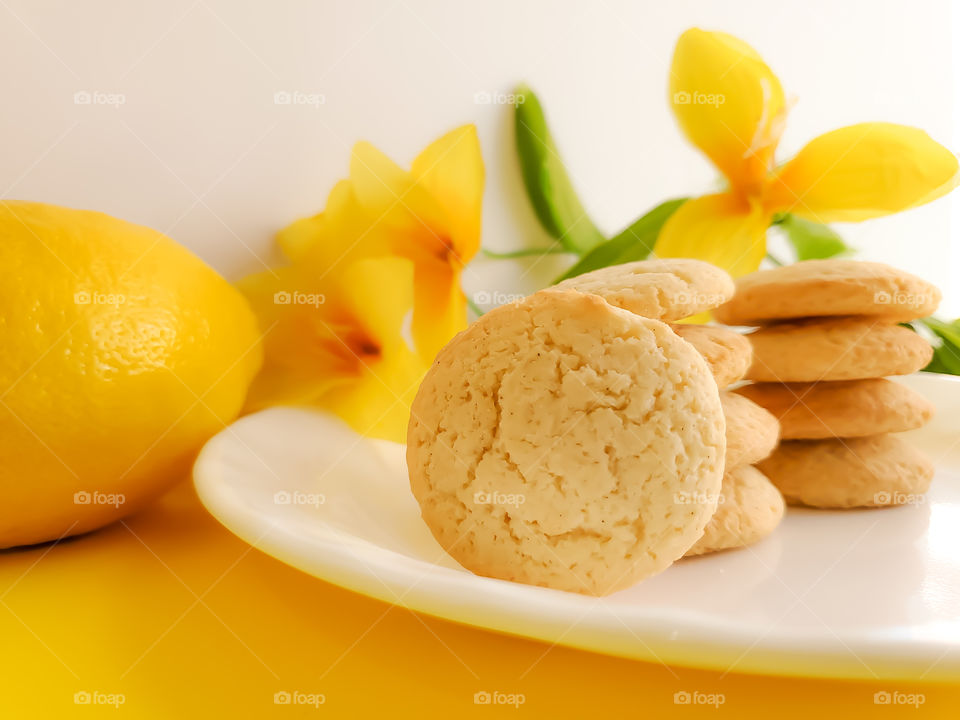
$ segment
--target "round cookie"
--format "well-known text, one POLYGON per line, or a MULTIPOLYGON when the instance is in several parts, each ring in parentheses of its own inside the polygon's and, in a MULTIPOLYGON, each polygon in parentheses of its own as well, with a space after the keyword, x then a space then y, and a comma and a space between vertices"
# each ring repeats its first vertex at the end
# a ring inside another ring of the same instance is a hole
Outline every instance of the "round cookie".
POLYGON ((406 455, 411 486, 423 518, 440 545, 466 568, 480 575, 601 596, 626 587, 669 566, 695 543, 715 510, 723 472, 724 422, 717 387, 703 358, 664 324, 614 307, 594 295, 547 290, 489 312, 453 339, 440 353, 420 386, 412 406, 406 455), (682 506, 674 501, 679 492, 699 500, 682 506))
POLYGON ((918 277, 881 263, 838 259, 806 261, 753 273, 739 278, 736 283, 736 293, 732 300, 714 311, 714 317, 720 322, 731 325, 764 324, 775 320, 823 316, 867 315, 884 317, 893 320, 907 320, 928 316, 936 310, 941 298, 939 289, 918 277))
POLYGON ((731 392, 721 391, 720 396, 726 423, 726 444, 725 467, 727 471, 746 465, 751 465, 768 456, 775 448, 779 440, 780 426, 775 416, 747 398, 731 392))
POLYGON ((709 263, 697 260, 680 258, 637 261, 602 268, 560 282, 554 288, 598 295, 611 304, 645 317, 669 321, 678 320, 718 306, 730 299, 734 292, 734 281, 725 271, 709 263))
POLYGON ((706 527, 703 535, 686 554, 686 556, 700 555, 722 550, 742 547, 758 541, 772 533, 782 520, 785 510, 785 501, 779 490, 756 467, 744 466, 726 472, 723 479, 717 510, 706 527))
POLYGON ((909 374, 925 367, 933 357, 933 348, 923 337, 909 329, 882 319, 863 317, 800 320, 762 327, 748 336, 754 351, 753 363, 745 377, 754 381, 807 382, 863 379, 909 374))
POLYGON ((769 458, 759 463, 759 467, 780 490, 789 504, 828 508, 877 507, 919 502, 919 496, 926 492, 934 473, 934 467, 928 458, 910 444, 895 436, 883 434, 861 438, 787 441, 782 443, 769 458))
POLYGON ((750 399, 773 414, 780 422, 782 439, 817 439, 833 437, 849 438, 916 429, 927 423, 934 415, 934 407, 926 398, 904 385, 881 378, 815 383, 762 383, 746 385, 733 391, 750 399))
POLYGON ((707 362, 719 387, 723 388, 742 379, 750 366, 752 357, 752 348, 747 336, 727 328, 703 325, 683 324, 677 324, 670 326, 679 336, 694 346, 707 362))

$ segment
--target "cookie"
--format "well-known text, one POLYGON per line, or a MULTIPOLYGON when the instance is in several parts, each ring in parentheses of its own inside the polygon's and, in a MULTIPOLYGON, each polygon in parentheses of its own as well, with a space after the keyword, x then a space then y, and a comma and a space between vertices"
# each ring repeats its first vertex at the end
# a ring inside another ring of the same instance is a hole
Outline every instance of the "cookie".
POLYGON ((660 571, 682 556, 698 538, 715 510, 723 472, 725 444, 723 414, 716 385, 703 358, 664 323, 618 309, 594 295, 548 290, 489 312, 453 339, 439 354, 420 387, 411 408, 407 453, 410 484, 423 518, 440 545, 464 567, 480 575, 593 595, 609 594, 660 571), (684 493, 704 500, 678 506, 675 494, 684 493))
POLYGON ((768 456, 776 446, 779 440, 780 426, 774 415, 742 395, 724 391, 720 395, 726 423, 726 444, 725 467, 727 471, 746 465, 751 465, 768 456))
POLYGON ((785 510, 785 501, 779 490, 756 467, 745 466, 727 471, 723 478, 721 491, 716 512, 707 525, 702 536, 686 554, 686 556, 700 555, 726 549, 742 547, 758 541, 772 533, 782 520, 785 510))
POLYGON ((924 454, 897 436, 883 434, 861 438, 783 441, 770 457, 759 463, 759 467, 782 492, 788 503, 827 508, 875 507, 922 502, 921 495, 927 491, 934 472, 934 466, 924 454))
POLYGON ((744 378, 752 359, 752 346, 746 336, 728 328, 704 325, 676 324, 671 326, 678 335, 692 345, 704 357, 719 387, 723 388, 744 378))
POLYGON ((714 317, 720 322, 730 325, 746 325, 763 324, 776 320, 823 316, 869 315, 896 320, 908 320, 928 316, 936 310, 941 298, 939 289, 918 277, 881 263, 851 260, 830 259, 826 260, 810 260, 768 270, 759 271, 739 278, 736 283, 736 293, 732 300, 714 311, 714 317))
POLYGON ((858 317, 850 318, 812 319, 781 323, 760 328, 748 336, 754 351, 753 362, 746 376, 754 381, 805 382, 864 379, 909 374, 925 367, 932 358, 933 348, 923 337, 907 328, 879 318, 858 317))
POLYGON ((781 426, 781 439, 816 439, 832 437, 850 438, 916 429, 927 423, 934 415, 934 406, 923 396, 901 384, 880 378, 859 380, 813 383, 762 383, 746 385, 734 391, 754 401, 777 417, 781 426))
POLYGON ((669 321, 678 320, 718 306, 731 298, 734 291, 733 281, 726 272, 709 263, 691 259, 658 259, 619 264, 586 273, 560 282, 554 288, 594 294, 602 297, 611 304, 645 317, 669 321))

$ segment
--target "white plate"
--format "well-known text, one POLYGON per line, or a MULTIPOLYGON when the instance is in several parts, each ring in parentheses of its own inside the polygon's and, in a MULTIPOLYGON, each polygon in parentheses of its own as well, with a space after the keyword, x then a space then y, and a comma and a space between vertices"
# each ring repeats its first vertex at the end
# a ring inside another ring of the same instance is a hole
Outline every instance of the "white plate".
POLYGON ((937 461, 937 475, 924 504, 877 510, 829 511, 791 509, 775 535, 750 548, 681 561, 640 585, 601 599, 474 576, 446 555, 422 522, 408 486, 402 446, 361 438, 330 416, 302 409, 274 408, 242 419, 209 441, 195 465, 195 483, 202 502, 229 529, 264 552, 317 577, 359 593, 458 622, 614 655, 721 670, 837 677, 943 679, 960 677, 960 429, 960 379, 921 374, 903 380, 938 404, 937 420, 910 437, 937 461))

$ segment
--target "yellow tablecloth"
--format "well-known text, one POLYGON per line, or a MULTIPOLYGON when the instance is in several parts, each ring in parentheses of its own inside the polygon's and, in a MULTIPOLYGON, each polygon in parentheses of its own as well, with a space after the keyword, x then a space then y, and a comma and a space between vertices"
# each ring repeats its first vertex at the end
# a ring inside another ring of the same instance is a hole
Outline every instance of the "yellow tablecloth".
POLYGON ((441 621, 347 592, 308 576, 254 550, 225 530, 202 508, 188 483, 183 483, 145 512, 94 534, 53 545, 0 553, 0 628, 3 646, 0 698, 0 718, 53 718, 102 715, 147 718, 382 717, 450 717, 520 713, 536 717, 660 717, 670 712, 715 717, 714 706, 677 707, 673 695, 687 691, 698 700, 724 700, 718 712, 735 717, 805 718, 828 702, 828 717, 959 716, 960 688, 898 683, 849 683, 736 675, 628 661, 509 637, 441 621), (878 691, 924 694, 921 709, 876 706, 873 695, 878 691), (477 705, 476 693, 490 693, 490 698, 522 705, 477 705))

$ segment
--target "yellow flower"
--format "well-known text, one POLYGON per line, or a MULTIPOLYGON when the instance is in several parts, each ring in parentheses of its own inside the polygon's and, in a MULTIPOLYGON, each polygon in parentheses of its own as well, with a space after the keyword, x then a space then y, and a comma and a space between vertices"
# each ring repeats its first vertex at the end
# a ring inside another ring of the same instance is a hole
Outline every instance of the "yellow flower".
POLYGON ((383 256, 355 260, 332 272, 299 263, 272 272, 259 273, 238 283, 252 305, 264 331, 265 364, 249 390, 246 410, 251 411, 278 404, 309 404, 335 412, 362 434, 403 442, 405 438, 409 407, 427 365, 407 344, 403 337, 404 316, 413 309, 413 263, 403 258, 383 256))
POLYGON ((461 271, 479 249, 484 168, 475 126, 467 125, 452 131, 428 146, 413 162, 410 171, 405 171, 369 143, 359 143, 353 148, 349 179, 332 192, 327 211, 336 201, 342 220, 332 227, 325 214, 297 222, 279 234, 279 242, 292 260, 320 247, 324 262, 338 262, 330 253, 346 246, 352 254, 393 254, 413 261, 415 281, 412 334, 417 350, 428 363, 452 336, 467 326, 467 303, 460 284, 461 271), (357 239, 354 243, 343 243, 344 223, 351 225, 346 234, 357 239))
POLYGON ((278 404, 306 403, 335 412, 362 434, 403 442, 411 403, 420 381, 437 351, 466 324, 466 303, 460 284, 461 269, 479 248, 483 167, 474 127, 466 126, 443 136, 418 156, 409 172, 402 170, 366 142, 354 147, 350 179, 339 182, 329 195, 325 210, 316 216, 299 220, 280 232, 277 239, 291 265, 245 278, 239 285, 255 310, 264 333, 265 362, 248 395, 248 411, 278 404))
POLYGON ((953 189, 959 180, 957 158, 919 129, 887 123, 864 123, 835 130, 813 140, 780 169, 775 168, 774 157, 788 109, 779 80, 752 47, 727 34, 690 29, 678 39, 671 71, 670 90, 672 107, 683 133, 716 165, 729 182, 729 190, 687 201, 665 224, 654 247, 657 257, 697 257, 715 263, 737 276, 756 270, 766 253, 766 232, 775 214, 789 212, 817 222, 859 221, 905 210, 930 201, 953 189))

